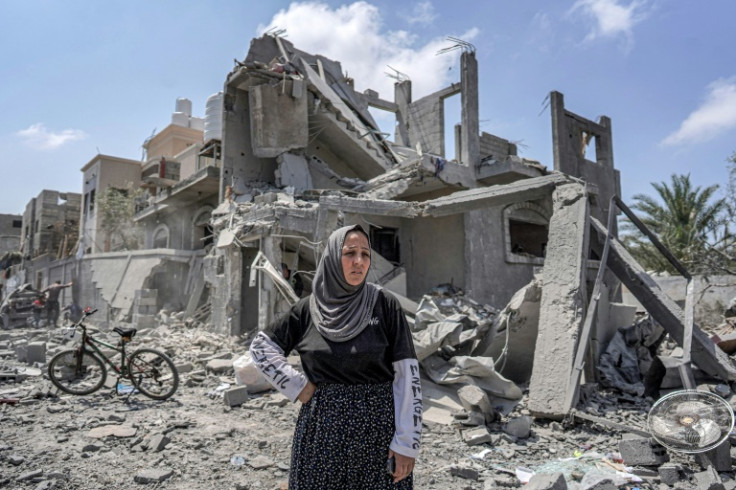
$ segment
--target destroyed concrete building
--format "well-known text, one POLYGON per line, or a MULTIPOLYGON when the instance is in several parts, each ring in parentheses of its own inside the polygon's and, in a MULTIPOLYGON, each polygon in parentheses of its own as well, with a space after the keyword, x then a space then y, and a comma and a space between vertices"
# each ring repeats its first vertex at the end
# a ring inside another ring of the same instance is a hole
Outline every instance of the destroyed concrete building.
MULTIPOLYGON (((6 214, 0 214, 0 257, 7 252, 14 252, 19 250, 22 237, 22 215, 6 214)), ((4 269, 3 265, 0 265, 0 269, 4 269)))
POLYGON ((81 204, 81 194, 71 192, 63 193, 51 190, 43 190, 37 197, 33 198, 27 203, 22 220, 22 252, 30 259, 38 260, 42 256, 48 261, 59 259, 67 256, 74 251, 78 240, 81 204))
POLYGON ((552 173, 537 162, 517 157, 515 145, 500 137, 478 131, 478 65, 472 49, 461 53, 461 82, 413 101, 410 80, 396 82, 393 102, 381 99, 374 91, 356 92, 352 81, 344 76, 340 63, 300 51, 284 39, 268 36, 253 40, 246 59, 231 72, 226 83, 221 192, 223 202, 212 215, 220 234, 208 282, 217 292, 213 296, 214 327, 235 334, 256 330, 272 319, 279 298, 268 276, 260 276, 257 286, 250 286, 250 267, 260 250, 274 266, 283 263, 308 278, 321 249, 318 244, 339 224, 359 223, 368 228, 374 245, 374 278, 378 283, 392 283, 394 292, 415 300, 437 284, 452 283, 481 304, 504 305, 544 265, 553 218, 556 189, 569 188, 584 204, 579 218, 607 216, 609 197, 620 193, 619 176, 613 165, 610 120, 595 123, 566 110, 562 94, 551 93, 555 161, 552 173), (456 131, 457 159, 449 159, 444 153, 443 99, 459 92, 462 102, 462 122, 456 131), (394 142, 384 138, 367 108, 378 107, 396 114, 394 142), (595 141, 597 161, 584 159, 586 144, 595 141))

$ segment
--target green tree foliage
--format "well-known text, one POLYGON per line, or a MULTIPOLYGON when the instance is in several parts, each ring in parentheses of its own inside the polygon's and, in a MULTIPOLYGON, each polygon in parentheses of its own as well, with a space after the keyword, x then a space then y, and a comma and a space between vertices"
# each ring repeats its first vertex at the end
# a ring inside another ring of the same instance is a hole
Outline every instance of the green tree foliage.
POLYGON ((104 248, 106 251, 131 250, 139 249, 142 244, 142 232, 134 220, 135 210, 135 198, 141 192, 130 185, 127 189, 108 187, 97 197, 96 204, 100 226, 105 234, 105 244, 104 248))
MULTIPOLYGON (((690 175, 673 175, 670 182, 651 183, 659 199, 639 193, 633 197, 635 202, 631 207, 641 220, 685 267, 691 273, 703 274, 728 272, 728 261, 723 252, 723 244, 731 240, 727 218, 728 203, 725 198, 715 199, 718 184, 703 188, 693 186, 690 180, 690 175)), ((648 239, 641 234, 631 222, 624 220, 622 227, 624 241, 632 255, 645 269, 660 272, 676 273, 675 269, 651 243, 648 239)))

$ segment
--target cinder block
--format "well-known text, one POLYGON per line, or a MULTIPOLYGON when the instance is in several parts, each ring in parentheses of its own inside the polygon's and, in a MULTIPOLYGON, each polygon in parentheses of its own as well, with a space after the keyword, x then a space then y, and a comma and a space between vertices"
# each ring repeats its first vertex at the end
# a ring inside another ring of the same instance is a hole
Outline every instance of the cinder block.
POLYGON ((491 441, 491 436, 486 427, 482 427, 475 429, 471 430, 463 431, 462 436, 466 444, 471 445, 476 445, 489 442, 491 441))
POLYGON ((15 351, 18 362, 26 362, 27 358, 27 343, 25 342, 18 342, 15 346, 15 351))
POLYGON ((157 289, 140 289, 135 291, 135 297, 136 299, 143 298, 157 298, 157 293, 158 293, 157 289))
POLYGON ((250 399, 246 386, 239 386, 225 391, 224 396, 224 401, 225 405, 232 407, 241 405, 246 402, 250 399))
POLYGON ((157 298, 155 297, 142 297, 144 298, 139 298, 135 300, 135 303, 138 307, 143 306, 147 306, 154 305, 154 307, 157 303, 157 298))
POLYGON ((652 442, 649 438, 631 438, 629 439, 622 439, 619 444, 619 450, 623 459, 625 464, 629 466, 658 466, 668 461, 669 458, 664 447, 652 442))
POLYGON ((657 469, 662 483, 672 486, 676 483, 682 479, 682 469, 680 465, 672 463, 668 463, 661 466, 657 469))
POLYGON ((27 345, 26 358, 26 362, 30 364, 34 363, 38 363, 45 364, 46 360, 46 342, 32 342, 27 345))

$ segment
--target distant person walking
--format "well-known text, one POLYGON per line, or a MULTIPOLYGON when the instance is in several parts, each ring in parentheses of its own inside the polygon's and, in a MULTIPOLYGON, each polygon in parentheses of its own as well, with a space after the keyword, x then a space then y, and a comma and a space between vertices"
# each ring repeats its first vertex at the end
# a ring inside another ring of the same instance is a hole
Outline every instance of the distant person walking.
POLYGON ((40 293, 33 303, 33 326, 37 328, 40 327, 41 317, 43 312, 45 308, 44 295, 40 293))
POLYGON ((66 284, 61 284, 59 280, 56 280, 53 284, 40 291, 46 294, 46 303, 47 321, 51 326, 56 327, 58 319, 60 313, 59 300, 60 293, 62 289, 72 286, 73 282, 70 282, 66 284))

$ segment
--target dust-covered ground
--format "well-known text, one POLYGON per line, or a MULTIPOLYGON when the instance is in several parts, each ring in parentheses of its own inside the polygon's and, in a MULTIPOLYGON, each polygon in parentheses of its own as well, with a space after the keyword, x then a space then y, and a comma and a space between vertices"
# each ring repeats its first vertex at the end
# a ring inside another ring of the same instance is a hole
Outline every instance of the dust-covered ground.
MULTIPOLYGON (((25 342, 47 342, 47 359, 65 347, 59 332, 32 328, 0 331, 0 489, 72 489, 79 490, 144 488, 202 490, 225 489, 278 489, 287 487, 292 432, 299 407, 273 391, 252 395, 246 403, 230 408, 221 395, 236 382, 224 359, 236 358, 247 350, 242 339, 218 336, 193 323, 171 322, 138 334, 130 346, 156 347, 169 353, 182 370, 179 391, 168 401, 153 401, 140 394, 116 395, 113 377, 101 391, 89 396, 73 396, 58 392, 49 381, 42 365, 31 366, 18 360, 17 347, 25 342)), ((569 488, 672 488, 659 482, 656 467, 634 469, 644 478, 639 484, 609 477, 617 469, 623 469, 617 447, 623 433, 604 425, 587 422, 555 422, 531 419, 525 408, 526 395, 514 409, 488 425, 489 441, 471 446, 465 439, 479 427, 426 422, 421 451, 415 469, 415 489, 484 489, 522 486, 519 479, 525 469, 567 473, 569 488)), ((644 427, 648 402, 592 390, 585 392, 585 412, 631 427, 644 427)), ((673 456, 683 469, 677 488, 698 488, 692 473, 703 472, 693 458, 673 456)), ((734 488, 733 473, 721 473, 726 488, 734 488)))

